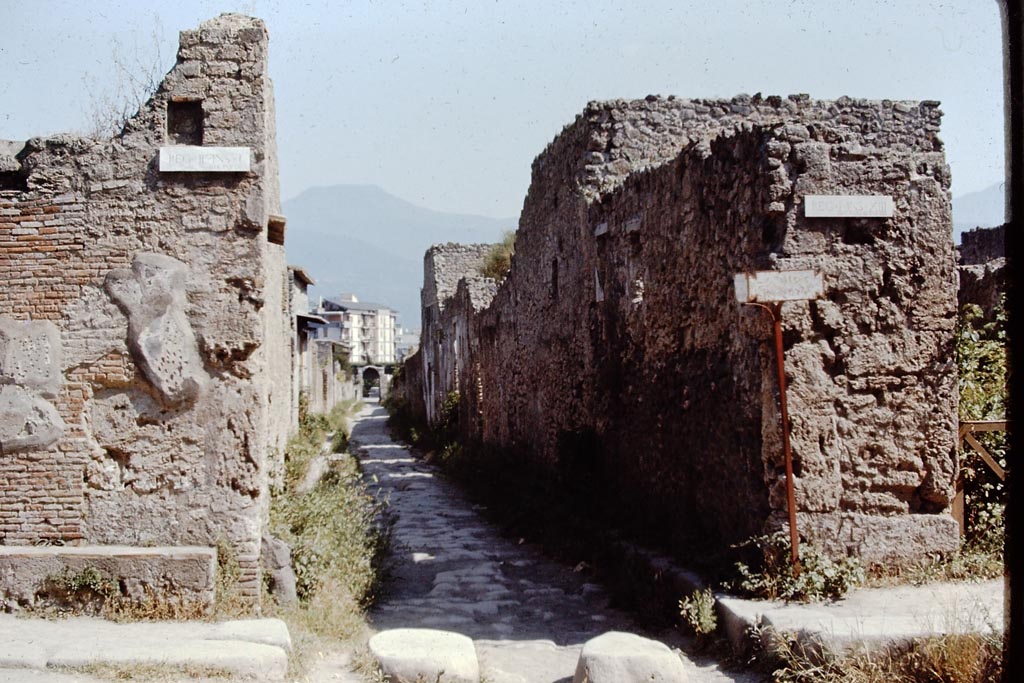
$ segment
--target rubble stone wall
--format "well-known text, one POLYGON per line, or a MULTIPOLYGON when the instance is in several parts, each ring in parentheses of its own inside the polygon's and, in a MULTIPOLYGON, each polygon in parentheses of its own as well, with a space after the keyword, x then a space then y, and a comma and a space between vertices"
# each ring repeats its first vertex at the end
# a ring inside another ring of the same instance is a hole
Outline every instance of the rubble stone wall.
POLYGON ((433 425, 441 418, 443 404, 449 393, 457 389, 458 366, 457 351, 452 345, 454 338, 452 317, 445 318, 445 309, 463 278, 479 278, 478 271, 492 247, 488 244, 461 245, 449 243, 442 245, 434 245, 427 251, 424 261, 424 286, 421 292, 421 339, 418 354, 422 377, 423 405, 426 420, 433 425))
POLYGON ((992 227, 978 227, 961 234, 961 243, 958 249, 959 264, 964 265, 980 265, 999 258, 1005 258, 1006 225, 992 227))
MULTIPOLYGON (((782 525, 787 511, 771 324, 764 311, 736 303, 732 275, 742 271, 816 269, 824 275, 825 295, 816 301, 784 303, 782 310, 800 533, 837 554, 896 561, 957 546, 957 525, 948 513, 956 470, 956 383, 952 355, 956 297, 955 255, 950 233, 949 173, 939 137, 938 103, 743 97, 725 101, 661 98, 593 103, 534 161, 532 185, 523 207, 511 271, 485 310, 472 314, 463 302, 468 340, 440 350, 458 358, 461 428, 467 441, 534 459, 560 477, 585 481, 627 520, 679 548, 700 540, 721 546, 782 525), (893 218, 807 218, 803 208, 806 195, 890 195, 896 208, 893 218)), ((424 312, 424 339, 434 333, 424 312)))
POLYGON ((1007 289, 1005 247, 1005 225, 992 228, 978 228, 961 234, 961 246, 958 250, 959 260, 959 276, 958 305, 974 304, 980 307, 985 320, 993 320, 997 306, 1007 289))
POLYGON ((359 384, 344 374, 341 365, 334 357, 335 343, 325 340, 312 340, 310 344, 310 378, 309 409, 311 413, 327 414, 337 404, 343 401, 356 399, 359 395, 359 384))
POLYGON ((177 63, 122 134, 102 141, 64 135, 29 140, 0 176, 0 338, 20 338, 14 364, 3 361, 4 403, 15 405, 18 425, 48 419, 58 438, 11 451, 6 439, 0 456, 0 544, 214 545, 223 538, 235 551, 242 571, 242 587, 255 598, 259 591, 259 541, 267 507, 270 458, 282 458, 291 410, 283 246, 268 241, 268 216, 280 213, 271 83, 267 71, 268 36, 262 21, 229 14, 182 33, 177 63), (251 166, 248 172, 160 172, 159 148, 182 144, 250 149, 251 166), (23 380, 16 371, 22 360, 57 378, 55 388, 23 380), (30 396, 5 401, 11 391, 30 396))

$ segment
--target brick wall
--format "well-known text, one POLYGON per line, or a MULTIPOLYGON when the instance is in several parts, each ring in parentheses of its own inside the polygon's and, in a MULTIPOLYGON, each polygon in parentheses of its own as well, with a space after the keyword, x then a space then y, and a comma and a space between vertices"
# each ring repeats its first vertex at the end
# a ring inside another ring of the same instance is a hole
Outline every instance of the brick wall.
POLYGON ((57 541, 74 544, 212 545, 222 538, 234 547, 242 568, 244 588, 255 598, 259 593, 259 538, 266 514, 269 458, 282 458, 291 408, 283 246, 267 242, 268 215, 279 212, 272 89, 267 74, 267 34, 262 22, 237 15, 223 15, 181 35, 178 60, 153 97, 114 139, 94 140, 63 135, 29 140, 17 155, 18 168, 0 173, 0 317, 17 333, 20 321, 51 320, 60 332, 60 392, 51 400, 65 425, 55 443, 4 454, 0 461, 0 544, 57 541), (158 149, 181 142, 168 124, 168 109, 180 101, 201 114, 202 146, 246 147, 251 151, 250 172, 160 172, 158 149))

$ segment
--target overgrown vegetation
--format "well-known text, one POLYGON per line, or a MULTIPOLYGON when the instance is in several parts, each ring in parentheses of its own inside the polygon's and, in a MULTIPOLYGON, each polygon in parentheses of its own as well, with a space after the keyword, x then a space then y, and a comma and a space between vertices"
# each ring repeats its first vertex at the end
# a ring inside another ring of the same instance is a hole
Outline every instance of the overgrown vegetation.
POLYGON ((680 616, 683 626, 696 637, 698 649, 703 649, 715 633, 718 625, 715 609, 715 597, 710 587, 702 590, 696 590, 679 601, 680 616))
POLYGON ((42 614, 59 616, 71 614, 78 615, 83 614, 99 616, 118 622, 147 620, 194 619, 208 616, 206 604, 172 590, 156 591, 148 586, 143 588, 143 597, 133 597, 122 593, 118 581, 98 567, 90 564, 74 570, 66 566, 57 574, 47 578, 37 593, 35 610, 42 614))
MULTIPOLYGON (((956 355, 959 374, 959 416, 961 420, 1002 420, 1006 419, 1008 364, 1007 317, 1004 296, 995 308, 991 321, 986 321, 979 306, 971 304, 965 305, 958 319, 956 335, 956 355)), ((965 548, 966 552, 1001 558, 1004 544, 1004 511, 1006 500, 1006 489, 1003 482, 971 447, 962 451, 961 472, 965 498, 965 548)), ((1000 466, 1006 469, 1007 440, 1005 432, 989 432, 974 435, 1000 466)))
POLYGON ((981 634, 961 634, 918 638, 886 648, 873 647, 838 653, 817 643, 807 643, 791 637, 770 637, 765 639, 766 645, 758 654, 757 666, 770 674, 772 682, 781 683, 986 683, 1002 680, 1002 638, 994 633, 981 634))
POLYGON ((366 626, 362 614, 373 598, 378 578, 379 561, 387 540, 386 530, 380 523, 379 506, 362 483, 356 459, 334 450, 349 443, 345 418, 359 406, 357 401, 338 404, 327 416, 305 413, 301 415, 299 433, 287 444, 285 487, 272 498, 270 532, 290 545, 297 582, 298 605, 272 607, 271 611, 287 620, 299 653, 292 661, 300 662, 315 649, 328 648, 358 633, 366 626), (297 490, 313 458, 332 450, 326 474, 308 491, 301 493, 297 490), (331 433, 330 448, 325 448, 331 433))
POLYGON ((834 561, 809 543, 801 542, 798 551, 801 567, 799 574, 794 572, 791 562, 791 546, 788 531, 782 530, 772 534, 757 537, 748 542, 758 549, 759 564, 752 567, 740 561, 735 565, 740 578, 732 584, 739 592, 758 598, 808 602, 827 599, 838 599, 865 580, 865 570, 856 558, 844 558, 834 561))
POLYGON ((512 257, 515 252, 516 231, 504 231, 502 241, 493 245, 482 264, 478 270, 479 274, 493 279, 500 283, 504 280, 510 270, 512 257))

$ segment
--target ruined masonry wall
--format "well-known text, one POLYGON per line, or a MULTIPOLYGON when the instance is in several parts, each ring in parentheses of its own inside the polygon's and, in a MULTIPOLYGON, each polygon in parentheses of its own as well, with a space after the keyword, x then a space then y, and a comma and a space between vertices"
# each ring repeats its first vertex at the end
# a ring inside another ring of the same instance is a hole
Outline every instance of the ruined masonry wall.
MULTIPOLYGON (((10 452, 6 426, 0 465, 0 543, 12 545, 59 541, 67 544, 214 545, 222 539, 232 546, 241 565, 243 589, 258 597, 260 535, 267 509, 269 459, 282 457, 291 408, 283 246, 268 242, 268 216, 279 212, 272 89, 267 73, 268 36, 261 21, 235 15, 223 15, 181 35, 178 60, 153 97, 114 140, 95 140, 65 136, 30 140, 16 158, 21 165, 0 175, 0 318, 4 331, 44 324, 58 336, 49 356, 39 345, 26 357, 58 374, 58 390, 47 399, 61 421, 58 438, 10 452), (157 153, 161 146, 200 142, 204 146, 249 147, 253 164, 249 173, 160 173, 157 153), (168 122, 169 107, 183 114, 168 122)), ((26 387, 4 363, 2 392, 26 387)))
POLYGON ((959 260, 959 275, 958 306, 962 308, 965 304, 976 304, 981 308, 985 320, 992 321, 1001 298, 1007 290, 1005 247, 1005 225, 992 228, 978 228, 962 233, 960 246, 958 250, 959 260))
POLYGON ((628 524, 681 550, 696 541, 722 546, 783 525, 785 515, 784 475, 770 322, 764 312, 735 303, 732 274, 748 270, 817 268, 824 276, 826 295, 818 301, 786 303, 783 312, 800 532, 837 555, 854 554, 869 560, 897 561, 957 547, 957 526, 948 513, 956 470, 956 384, 952 357, 956 277, 950 229, 949 174, 940 143, 938 103, 743 97, 720 101, 667 98, 593 103, 534 161, 533 179, 522 213, 511 272, 486 309, 468 317, 468 342, 460 352, 460 426, 468 442, 529 458, 563 478, 583 482, 628 524), (803 200, 808 194, 880 194, 894 197, 894 218, 805 218, 803 200))
POLYGON ((437 423, 441 416, 443 403, 450 392, 457 389, 458 365, 457 355, 447 352, 453 340, 452 322, 444 316, 445 307, 453 296, 462 278, 478 278, 478 273, 492 247, 488 244, 461 245, 449 243, 442 245, 434 245, 427 252, 424 259, 424 286, 421 292, 421 338, 418 353, 422 379, 411 381, 418 382, 422 388, 424 417, 431 424, 437 423))

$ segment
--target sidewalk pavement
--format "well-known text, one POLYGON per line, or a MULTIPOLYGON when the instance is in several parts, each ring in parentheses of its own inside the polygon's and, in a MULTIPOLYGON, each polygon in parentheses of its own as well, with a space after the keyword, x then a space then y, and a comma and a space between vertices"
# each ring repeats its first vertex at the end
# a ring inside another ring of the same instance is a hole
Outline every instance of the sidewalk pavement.
POLYGON ((1002 579, 975 583, 942 583, 884 588, 867 588, 855 590, 843 599, 834 602, 807 604, 746 600, 724 595, 716 595, 719 614, 734 646, 740 644, 755 625, 800 638, 813 638, 835 651, 842 651, 861 644, 872 645, 906 641, 914 638, 959 633, 1003 632, 1004 585, 1002 579))
POLYGON ((88 676, 89 668, 100 664, 121 667, 165 667, 169 670, 230 674, 234 676, 269 681, 283 680, 286 676, 291 642, 286 624, 278 619, 257 619, 220 622, 150 622, 116 623, 93 617, 72 617, 57 619, 28 618, 0 613, 0 681, 49 681, 96 680, 88 676), (84 676, 65 670, 86 668, 84 676), (39 672, 50 672, 46 678, 39 672))

